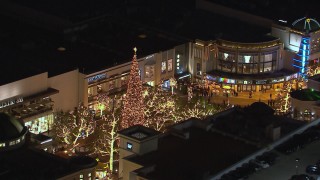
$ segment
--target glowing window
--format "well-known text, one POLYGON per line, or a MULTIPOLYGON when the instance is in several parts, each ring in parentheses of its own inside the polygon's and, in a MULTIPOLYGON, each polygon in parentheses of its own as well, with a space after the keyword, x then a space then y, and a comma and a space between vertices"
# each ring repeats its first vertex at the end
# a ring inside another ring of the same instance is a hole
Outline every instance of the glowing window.
POLYGON ((132 150, 133 146, 131 143, 127 142, 127 148, 128 150, 132 150))
POLYGON ((9 146, 15 145, 17 143, 15 141, 11 141, 10 143, 9 141, 9 146))
POLYGON ((0 148, 3 147, 5 147, 5 143, 0 143, 0 148))

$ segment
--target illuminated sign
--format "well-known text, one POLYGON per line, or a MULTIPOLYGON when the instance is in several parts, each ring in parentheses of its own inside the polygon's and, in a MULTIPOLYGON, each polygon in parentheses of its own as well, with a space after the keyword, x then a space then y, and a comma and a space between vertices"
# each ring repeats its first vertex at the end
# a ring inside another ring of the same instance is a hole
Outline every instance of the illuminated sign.
POLYGON ((166 61, 163 61, 161 65, 161 72, 164 73, 166 72, 166 61))
POLYGON ((104 79, 107 77, 106 74, 99 74, 94 76, 93 76, 89 78, 88 79, 88 83, 89 83, 93 82, 97 80, 104 79))
POLYGON ((235 80, 233 79, 224 78, 220 78, 220 80, 219 81, 223 83, 235 84, 235 80))
POLYGON ((255 83, 258 84, 267 84, 267 80, 256 80, 255 83))
POLYGON ((23 102, 23 98, 21 97, 17 97, 19 98, 14 98, 10 99, 0 102, 0 109, 3 108, 16 104, 23 102))
POLYGON ((282 79, 274 79, 273 78, 272 83, 283 82, 284 80, 284 78, 280 78, 282 79))
POLYGON ((298 74, 297 73, 287 76, 286 77, 286 81, 288 81, 292 79, 296 79, 298 74))

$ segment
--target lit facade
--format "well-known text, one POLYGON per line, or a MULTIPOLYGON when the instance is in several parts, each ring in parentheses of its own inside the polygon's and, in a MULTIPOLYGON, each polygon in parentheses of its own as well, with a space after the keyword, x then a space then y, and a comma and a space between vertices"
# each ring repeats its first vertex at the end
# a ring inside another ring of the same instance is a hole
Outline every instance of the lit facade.
POLYGON ((308 67, 313 66, 319 66, 320 50, 320 24, 315 20, 311 18, 304 17, 295 21, 294 21, 290 27, 279 25, 273 24, 271 32, 272 36, 279 38, 283 44, 285 49, 284 54, 285 57, 293 59, 292 68, 297 69, 303 75, 302 71, 306 71, 308 67))
MULTIPOLYGON (((235 91, 259 91, 263 90, 281 88, 285 82, 294 81, 298 78, 298 74, 294 70, 288 61, 292 61, 292 58, 287 58, 283 56, 284 51, 283 44, 277 37, 273 40, 254 43, 249 43, 233 42, 224 40, 208 41, 195 40, 195 42, 191 42, 174 47, 166 51, 152 54, 139 59, 139 50, 137 53, 141 78, 143 82, 152 86, 163 83, 163 86, 169 88, 170 84, 169 79, 174 76, 178 81, 183 79, 194 82, 202 83, 205 78, 217 84, 222 88, 226 87, 235 91)), ((98 110, 97 95, 107 93, 110 97, 126 88, 131 62, 127 62, 86 76, 86 82, 88 85, 88 106, 92 109, 98 110)), ((111 105, 117 104, 116 100, 113 100, 111 105)))
POLYGON ((54 110, 59 110, 68 111, 72 110, 77 106, 79 102, 83 102, 85 98, 83 93, 84 85, 84 76, 77 71, 79 70, 75 70, 66 73, 51 77, 49 77, 47 72, 39 74, 23 79, 0 86, 0 92, 2 92, 0 96, 0 112, 5 112, 12 115, 18 119, 21 119, 30 132, 34 134, 38 134, 47 132, 51 130, 54 119, 53 114, 54 110))

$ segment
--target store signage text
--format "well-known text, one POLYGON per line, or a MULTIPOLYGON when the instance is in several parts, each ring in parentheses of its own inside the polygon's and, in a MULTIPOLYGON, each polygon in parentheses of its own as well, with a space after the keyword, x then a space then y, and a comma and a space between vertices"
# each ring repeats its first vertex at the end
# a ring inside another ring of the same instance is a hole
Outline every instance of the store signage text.
POLYGON ((90 83, 97 80, 104 79, 106 78, 106 74, 100 74, 96 75, 92 77, 88 78, 88 83, 90 83))
POLYGON ((16 104, 23 102, 23 98, 21 97, 16 98, 10 99, 0 102, 0 109, 3 108, 16 104))

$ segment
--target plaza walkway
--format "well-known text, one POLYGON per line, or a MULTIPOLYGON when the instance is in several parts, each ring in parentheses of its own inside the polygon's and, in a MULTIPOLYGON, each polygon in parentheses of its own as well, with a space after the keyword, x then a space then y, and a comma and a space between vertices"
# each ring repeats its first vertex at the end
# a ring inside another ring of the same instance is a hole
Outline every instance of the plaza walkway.
POLYGON ((268 104, 268 100, 270 100, 270 94, 272 94, 272 98, 274 101, 277 93, 277 92, 273 90, 268 90, 265 92, 253 92, 251 98, 249 98, 249 92, 238 92, 238 96, 234 96, 230 95, 227 97, 220 92, 220 93, 209 98, 211 103, 220 104, 228 103, 232 105, 247 106, 255 102, 259 102, 260 101, 265 103, 268 104))

